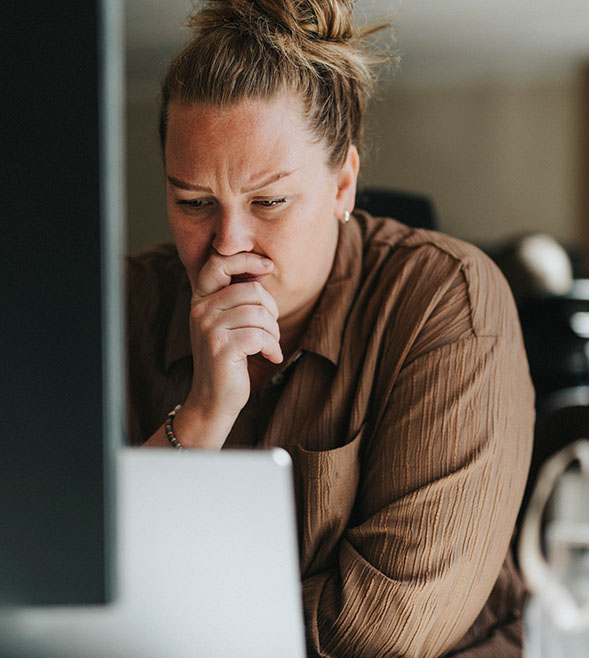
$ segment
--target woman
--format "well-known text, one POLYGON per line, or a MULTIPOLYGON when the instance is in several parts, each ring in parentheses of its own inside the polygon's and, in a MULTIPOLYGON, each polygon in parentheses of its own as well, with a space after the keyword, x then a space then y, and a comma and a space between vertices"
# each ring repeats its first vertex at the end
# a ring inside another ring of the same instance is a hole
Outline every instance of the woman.
POLYGON ((454 239, 353 211, 363 119, 372 79, 353 22, 351 0, 220 0, 208 2, 192 19, 193 39, 172 63, 163 85, 160 127, 165 164, 168 214, 176 242, 129 260, 130 439, 132 443, 181 448, 286 447, 294 461, 301 547, 301 565, 309 655, 340 656, 510 656, 520 655, 519 618, 522 591, 509 559, 509 543, 526 479, 533 424, 533 395, 515 310, 507 285, 489 260, 474 248, 454 239))

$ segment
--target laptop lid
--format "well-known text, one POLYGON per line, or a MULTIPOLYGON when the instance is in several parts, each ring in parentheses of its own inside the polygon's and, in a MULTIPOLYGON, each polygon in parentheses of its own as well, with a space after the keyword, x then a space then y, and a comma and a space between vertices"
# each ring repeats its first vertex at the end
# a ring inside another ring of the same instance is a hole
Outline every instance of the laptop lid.
POLYGON ((131 658, 238 657, 303 657, 305 649, 291 464, 285 450, 212 452, 125 448, 118 455, 117 525, 118 529, 118 595, 112 605, 88 609, 58 608, 52 611, 28 609, 15 611, 7 625, 15 637, 27 638, 27 646, 41 646, 59 656, 106 656, 131 658))

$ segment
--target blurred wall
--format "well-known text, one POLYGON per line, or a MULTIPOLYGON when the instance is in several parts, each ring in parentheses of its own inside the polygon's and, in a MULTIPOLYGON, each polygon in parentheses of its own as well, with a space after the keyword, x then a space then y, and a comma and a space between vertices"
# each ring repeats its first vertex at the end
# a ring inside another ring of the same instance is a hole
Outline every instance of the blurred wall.
MULTIPOLYGON (((368 148, 363 164, 362 184, 386 186, 430 195, 435 202, 443 231, 484 246, 491 245, 520 231, 543 230, 566 243, 575 243, 577 180, 578 81, 574 75, 566 79, 529 83, 496 81, 443 87, 405 88, 392 84, 372 106, 368 128, 368 148)), ((171 237, 166 221, 162 168, 157 137, 157 88, 147 85, 130 85, 128 92, 127 140, 128 200, 128 249, 134 252, 171 237)))
POLYGON ((127 237, 127 248, 130 253, 135 253, 160 242, 172 239, 166 216, 164 176, 157 131, 157 89, 150 85, 131 85, 127 91, 127 119, 126 123, 127 145, 127 212, 128 216, 127 237))
POLYGON ((372 156, 364 160, 365 183, 390 186, 431 195, 438 209, 442 230, 479 244, 491 244, 519 231, 542 230, 567 243, 575 241, 577 189, 578 80, 572 79, 533 84, 529 86, 514 82, 479 84, 451 87, 395 90, 394 83, 382 100, 374 105, 370 128, 373 143, 372 156))

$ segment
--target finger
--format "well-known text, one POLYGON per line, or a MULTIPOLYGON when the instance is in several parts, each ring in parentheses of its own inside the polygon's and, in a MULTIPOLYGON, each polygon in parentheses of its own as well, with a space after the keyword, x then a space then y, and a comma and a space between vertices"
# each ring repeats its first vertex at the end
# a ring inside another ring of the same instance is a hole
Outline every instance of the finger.
POLYGON ((202 267, 197 279, 195 291, 199 296, 204 297, 230 285, 233 276, 242 275, 248 275, 253 278, 263 276, 271 272, 273 268, 273 262, 269 259, 253 252, 242 252, 229 256, 222 256, 218 254, 213 254, 202 267))
POLYGON ((240 354, 235 356, 238 360, 246 356, 251 356, 260 353, 273 363, 278 364, 283 361, 283 355, 279 343, 274 336, 262 329, 248 327, 233 330, 235 341, 239 348, 240 354))
POLYGON ((257 305, 262 306, 267 309, 274 318, 278 319, 279 314, 277 304, 274 298, 264 287, 259 281, 234 284, 218 292, 216 301, 216 305, 219 310, 224 311, 244 305, 257 305))
POLYGON ((224 312, 220 317, 224 328, 232 331, 245 328, 254 328, 261 329, 272 335, 276 341, 280 341, 280 333, 277 321, 265 307, 260 305, 242 305, 224 312))

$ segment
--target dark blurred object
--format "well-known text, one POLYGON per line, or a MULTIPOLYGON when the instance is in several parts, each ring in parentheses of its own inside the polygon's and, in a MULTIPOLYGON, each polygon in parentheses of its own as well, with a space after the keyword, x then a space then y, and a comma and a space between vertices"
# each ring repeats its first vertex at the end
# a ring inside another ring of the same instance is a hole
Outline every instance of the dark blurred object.
POLYGON ((557 390, 589 384, 589 281, 574 279, 574 264, 566 249, 548 234, 532 233, 515 237, 489 252, 503 272, 510 285, 518 307, 532 377, 535 387, 539 406, 545 396, 557 390))
POLYGON ((390 217, 402 222, 407 225, 416 228, 423 228, 437 231, 438 222, 435 210, 431 201, 425 196, 382 188, 365 188, 358 191, 356 198, 356 207, 366 211, 376 217, 390 217))
POLYGON ((589 279, 575 279, 577 263, 574 256, 552 237, 541 233, 532 233, 516 237, 488 252, 503 272, 511 287, 517 304, 532 378, 536 393, 536 419, 534 445, 529 475, 517 525, 519 528, 524 516, 541 467, 547 459, 577 439, 589 437, 589 279))
POLYGON ((519 300, 519 313, 532 377, 536 390, 538 408, 543 405, 545 396, 559 390, 579 386, 589 386, 589 280, 575 280, 568 294, 531 297, 519 300))
POLYGON ((540 468, 547 459, 578 439, 589 438, 589 385, 568 388, 556 391, 540 399, 537 408, 537 415, 533 453, 527 485, 520 513, 520 520, 522 519, 536 482, 540 468))
POLYGON ((0 424, 3 448, 0 466, 0 608, 5 605, 102 603, 112 598, 113 548, 110 507, 115 437, 109 430, 112 417, 121 425, 120 387, 115 391, 109 374, 122 369, 109 354, 111 313, 118 305, 119 286, 107 287, 107 263, 118 262, 118 253, 106 254, 102 249, 109 227, 122 219, 110 207, 114 180, 119 185, 120 167, 110 152, 119 134, 112 132, 111 116, 117 111, 107 95, 106 59, 118 57, 105 22, 105 1, 43 0, 33 3, 10 3, 4 6, 3 96, 1 127, 5 169, 1 178, 3 223, 0 279, 3 316, 0 380, 3 408, 0 424))
POLYGON ((589 438, 589 386, 579 386, 557 391, 545 397, 538 411, 538 421, 539 437, 543 439, 543 443, 551 445, 545 454, 538 455, 545 459, 579 438, 589 438))

